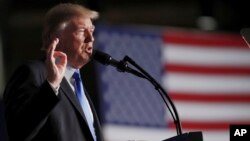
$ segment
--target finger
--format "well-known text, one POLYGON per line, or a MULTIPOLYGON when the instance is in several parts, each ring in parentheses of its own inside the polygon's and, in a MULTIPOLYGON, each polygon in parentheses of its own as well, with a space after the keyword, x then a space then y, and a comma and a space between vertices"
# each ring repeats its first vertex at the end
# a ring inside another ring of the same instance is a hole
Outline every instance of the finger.
POLYGON ((55 49, 59 41, 59 39, 57 38, 55 39, 54 39, 52 43, 50 45, 47 52, 47 57, 51 59, 52 59, 55 49))
POLYGON ((64 53, 62 54, 63 56, 61 60, 61 64, 66 65, 67 63, 67 55, 64 53))
POLYGON ((56 58, 56 64, 62 64, 63 65, 67 63, 67 55, 64 53, 60 51, 54 51, 53 57, 56 58))
POLYGON ((50 57, 52 57, 54 53, 56 47, 59 41, 59 39, 57 38, 52 42, 51 47, 52 45, 50 52, 50 57))

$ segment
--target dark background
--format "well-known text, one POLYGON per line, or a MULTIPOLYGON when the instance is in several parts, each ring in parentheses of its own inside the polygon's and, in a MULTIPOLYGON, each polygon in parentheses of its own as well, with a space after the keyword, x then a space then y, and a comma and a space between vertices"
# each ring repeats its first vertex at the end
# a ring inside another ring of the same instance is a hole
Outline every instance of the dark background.
POLYGON ((3 45, 4 65, 5 79, 7 81, 14 68, 24 60, 34 58, 39 53, 39 49, 41 46, 41 34, 43 17, 46 11, 55 4, 62 2, 75 2, 83 4, 90 8, 100 12, 100 18, 97 22, 104 24, 117 24, 121 25, 125 24, 140 25, 166 26, 186 28, 195 28, 193 29, 221 32, 232 32, 238 34, 241 28, 250 26, 250 18, 247 12, 248 7, 247 2, 240 0, 171 0, 0 0, 0 34, 2 35, 3 45), (209 30, 201 26, 198 22, 202 15, 213 19, 213 23, 206 21, 205 24, 214 24, 209 30))

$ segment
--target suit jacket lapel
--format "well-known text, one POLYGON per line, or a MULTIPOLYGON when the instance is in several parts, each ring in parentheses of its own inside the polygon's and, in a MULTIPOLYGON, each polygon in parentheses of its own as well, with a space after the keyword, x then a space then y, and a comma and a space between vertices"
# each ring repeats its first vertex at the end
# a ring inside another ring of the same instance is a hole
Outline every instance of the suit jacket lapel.
POLYGON ((72 90, 67 81, 64 77, 61 83, 61 87, 59 88, 61 88, 63 92, 72 104, 77 110, 83 118, 85 121, 86 122, 87 122, 84 114, 79 102, 78 101, 78 100, 75 94, 72 90))
MULTIPOLYGON (((66 79, 64 77, 61 83, 61 87, 59 88, 61 88, 63 92, 72 104, 77 110, 83 118, 86 124, 87 122, 87 121, 82 109, 79 102, 78 101, 76 96, 69 85, 66 79)), ((85 89, 84 89, 92 111, 94 118, 94 126, 97 132, 96 133, 98 140, 103 140, 103 138, 102 134, 100 130, 100 125, 99 120, 98 118, 94 107, 92 101, 91 101, 89 96, 85 89)))

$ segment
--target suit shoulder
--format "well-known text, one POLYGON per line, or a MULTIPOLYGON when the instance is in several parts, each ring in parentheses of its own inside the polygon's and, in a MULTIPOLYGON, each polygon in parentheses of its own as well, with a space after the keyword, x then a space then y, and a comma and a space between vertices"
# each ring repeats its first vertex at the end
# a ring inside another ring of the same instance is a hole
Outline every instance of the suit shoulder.
POLYGON ((20 66, 26 66, 26 67, 38 69, 45 68, 45 62, 41 60, 29 60, 27 61, 23 64, 20 66))
POLYGON ((43 61, 39 60, 30 60, 28 61, 27 61, 19 66, 17 68, 14 72, 12 76, 12 78, 17 76, 26 77, 24 76, 29 77, 27 76, 33 77, 44 78, 46 75, 46 70, 45 63, 43 61))
MULTIPOLYGON (((46 73, 45 64, 41 61, 28 61, 24 63, 16 68, 12 74, 10 78, 9 78, 5 88, 4 95, 8 95, 7 93, 8 93, 14 90, 14 88, 16 89, 26 84, 30 84, 33 86, 38 86, 42 84, 46 78, 46 73)), ((3 96, 5 97, 7 96, 3 96)))

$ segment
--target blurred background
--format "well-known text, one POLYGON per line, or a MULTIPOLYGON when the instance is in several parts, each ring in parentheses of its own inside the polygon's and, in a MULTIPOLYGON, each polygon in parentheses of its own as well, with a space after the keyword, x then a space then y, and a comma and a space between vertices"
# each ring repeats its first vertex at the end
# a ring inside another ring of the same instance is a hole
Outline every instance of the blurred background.
MULTIPOLYGON (((250 124, 250 118, 250 64, 250 51, 239 33, 241 29, 250 27, 250 18, 247 11, 248 7, 247 2, 242 0, 138 0, 44 0, 40 1, 30 0, 0 0, 0 99, 1 103, 0 114, 1 118, 0 127, 0 140, 7 140, 3 117, 2 94, 7 81, 16 67, 26 60, 37 58, 41 44, 41 36, 43 17, 48 9, 61 2, 76 2, 100 12, 100 18, 95 22, 97 26, 95 47, 108 53, 118 59, 128 55, 134 59, 160 82, 175 102, 181 118, 185 132, 196 131, 203 131, 204 141, 229 141, 229 124, 250 124)), ((165 139, 176 135, 172 120, 160 97, 149 83, 128 74, 121 74, 114 69, 91 62, 83 70, 86 75, 87 86, 94 100, 95 105, 102 120, 105 136, 108 141, 141 140, 155 141, 165 139)))

